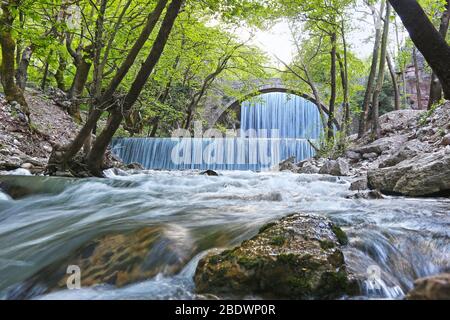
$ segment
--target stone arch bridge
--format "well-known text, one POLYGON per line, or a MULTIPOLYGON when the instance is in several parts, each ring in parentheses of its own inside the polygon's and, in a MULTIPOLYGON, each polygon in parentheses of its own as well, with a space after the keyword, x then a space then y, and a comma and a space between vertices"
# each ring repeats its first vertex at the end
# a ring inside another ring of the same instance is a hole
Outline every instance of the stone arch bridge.
MULTIPOLYGON (((296 89, 291 86, 284 84, 282 80, 278 78, 266 80, 265 81, 261 80, 252 84, 250 89, 246 87, 244 83, 234 83, 233 88, 238 91, 242 90, 243 94, 238 97, 227 97, 217 100, 210 97, 207 98, 204 113, 204 118, 208 120, 208 124, 211 128, 216 122, 223 120, 227 110, 233 110, 237 112, 238 116, 240 115, 240 107, 243 102, 262 94, 276 92, 286 93, 299 96, 311 102, 321 109, 326 115, 329 115, 329 110, 327 106, 323 104, 319 106, 315 98, 296 89)), ((340 126, 337 120, 334 118, 334 125, 339 130, 340 126)))

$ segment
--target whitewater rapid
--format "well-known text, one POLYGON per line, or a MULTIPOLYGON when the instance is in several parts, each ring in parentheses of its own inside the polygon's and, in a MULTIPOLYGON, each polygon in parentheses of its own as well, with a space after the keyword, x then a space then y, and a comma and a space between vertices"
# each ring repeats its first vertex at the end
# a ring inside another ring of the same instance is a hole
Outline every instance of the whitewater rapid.
POLYGON ((289 173, 232 171, 221 172, 219 177, 202 176, 193 171, 150 171, 120 176, 109 170, 107 179, 71 179, 32 177, 26 178, 39 180, 45 190, 46 184, 52 184, 51 191, 15 200, 0 192, 0 297, 5 298, 11 287, 21 291, 21 283, 44 267, 67 256, 82 245, 102 234, 146 226, 164 226, 171 230, 170 235, 183 251, 194 247, 195 255, 179 274, 173 275, 160 274, 154 278, 122 288, 107 286, 60 291, 35 298, 68 299, 197 299, 192 279, 198 259, 209 249, 234 246, 254 235, 263 224, 295 212, 308 212, 327 216, 347 232, 351 243, 343 250, 349 270, 363 278, 369 268, 376 266, 381 272, 378 282, 361 282, 365 289, 364 298, 383 298, 400 299, 413 285, 413 281, 420 277, 436 274, 450 270, 450 201, 446 199, 411 199, 394 197, 378 200, 348 199, 350 182, 343 178, 319 175, 301 175, 289 173))

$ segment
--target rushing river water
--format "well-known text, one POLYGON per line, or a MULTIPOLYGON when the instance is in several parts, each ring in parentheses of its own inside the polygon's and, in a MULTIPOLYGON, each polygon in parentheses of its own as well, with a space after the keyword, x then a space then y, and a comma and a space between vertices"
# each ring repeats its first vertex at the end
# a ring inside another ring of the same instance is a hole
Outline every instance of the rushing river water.
POLYGON ((38 187, 51 193, 39 194, 19 200, 13 200, 0 192, 0 298, 13 288, 21 291, 21 283, 44 267, 66 256, 81 245, 98 236, 110 232, 144 226, 164 226, 181 251, 193 251, 192 257, 180 273, 170 276, 161 274, 151 279, 119 288, 108 286, 61 291, 36 298, 65 299, 196 299, 193 276, 198 260, 209 249, 233 246, 254 235, 264 223, 294 212, 310 212, 327 216, 347 232, 350 242, 343 251, 350 270, 364 279, 367 270, 380 269, 382 273, 376 282, 361 282, 365 289, 365 298, 400 298, 412 287, 414 279, 450 270, 450 201, 446 199, 423 199, 389 198, 381 200, 361 200, 347 199, 349 182, 344 179, 326 176, 283 173, 222 172, 220 177, 201 176, 194 172, 149 172, 125 176, 116 176, 109 172, 109 179, 89 179, 77 180, 34 177, 36 181, 41 179, 38 187))

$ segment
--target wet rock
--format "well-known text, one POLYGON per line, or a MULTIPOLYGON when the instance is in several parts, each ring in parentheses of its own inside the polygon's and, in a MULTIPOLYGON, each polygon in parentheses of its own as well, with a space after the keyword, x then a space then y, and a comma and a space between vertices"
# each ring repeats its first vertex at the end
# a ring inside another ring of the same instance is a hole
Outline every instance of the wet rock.
POLYGON ((337 298, 347 294, 352 295, 358 293, 359 287, 346 270, 344 258, 340 246, 347 241, 344 231, 335 226, 325 217, 303 214, 294 214, 276 222, 270 223, 263 227, 257 235, 251 239, 242 243, 239 247, 219 253, 212 253, 208 255, 199 262, 194 278, 198 292, 203 293, 221 294, 241 297, 252 294, 267 298, 310 299, 322 299, 337 298))
POLYGON ((141 164, 137 163, 132 163, 130 165, 129 163, 126 167, 129 169, 136 170, 144 170, 144 168, 141 164))
POLYGON ((310 162, 306 162, 302 164, 302 165, 297 171, 297 173, 302 174, 315 174, 319 173, 320 169, 319 167, 314 164, 310 162))
POLYGON ((158 274, 170 275, 179 271, 194 255, 195 246, 191 243, 187 233, 177 227, 166 227, 152 226, 138 229, 112 233, 93 240, 81 246, 67 258, 49 265, 22 283, 20 287, 28 289, 17 291, 18 296, 14 296, 16 291, 12 290, 8 298, 12 299, 23 298, 31 298, 27 296, 19 296, 35 290, 32 288, 43 288, 39 294, 43 294, 57 290, 65 289, 68 277, 67 270, 68 265, 76 265, 80 267, 81 273, 81 287, 90 287, 95 285, 108 284, 120 287, 154 277, 158 274))
POLYGON ((121 169, 117 168, 112 168, 104 171, 104 173, 106 177, 123 176, 128 176, 131 175, 127 172, 121 169))
POLYGON ((200 175, 213 176, 218 176, 220 175, 216 172, 212 170, 208 170, 201 172, 200 175))
POLYGON ((295 162, 295 157, 291 157, 281 162, 278 167, 279 167, 279 171, 290 171, 294 172, 298 169, 294 162, 295 162))
POLYGON ((355 191, 364 190, 368 189, 368 182, 367 175, 363 175, 359 177, 351 183, 350 190, 355 191))
POLYGON ((384 197, 382 193, 380 191, 376 190, 364 190, 353 194, 346 197, 348 199, 369 199, 367 200, 374 199, 384 199, 384 197))
POLYGON ((445 195, 450 192, 450 155, 445 153, 445 149, 429 154, 424 153, 410 159, 401 162, 395 166, 377 169, 368 170, 368 181, 371 188, 380 190, 384 193, 395 194, 400 194, 410 196, 420 196, 445 195))
POLYGON ((343 159, 341 158, 336 159, 338 160, 327 160, 321 168, 319 172, 321 174, 327 174, 335 176, 347 176, 349 173, 349 166, 347 162, 343 159))
POLYGON ((74 179, 44 177, 40 176, 30 176, 30 171, 19 167, 20 172, 16 172, 16 175, 0 175, 0 189, 14 199, 18 199, 37 194, 56 194, 62 192, 66 186, 74 183, 74 179))
POLYGON ((407 294, 406 299, 411 300, 450 300, 450 273, 445 273, 438 275, 419 279, 415 281, 414 288, 407 294))

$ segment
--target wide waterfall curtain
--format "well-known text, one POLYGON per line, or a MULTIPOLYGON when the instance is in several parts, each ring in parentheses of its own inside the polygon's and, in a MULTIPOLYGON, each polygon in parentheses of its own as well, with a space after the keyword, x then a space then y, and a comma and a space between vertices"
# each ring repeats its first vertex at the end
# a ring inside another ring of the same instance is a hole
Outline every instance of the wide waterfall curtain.
POLYGON ((251 170, 258 171, 274 167, 281 161, 291 157, 299 161, 314 155, 314 151, 306 139, 320 139, 322 129, 319 112, 314 104, 309 101, 298 96, 284 93, 268 93, 259 96, 255 99, 243 103, 241 109, 241 124, 240 137, 223 139, 197 138, 182 139, 160 138, 122 138, 114 139, 111 146, 114 153, 126 163, 139 163, 148 169, 177 170, 197 169, 204 170, 208 169, 217 170, 251 170))

